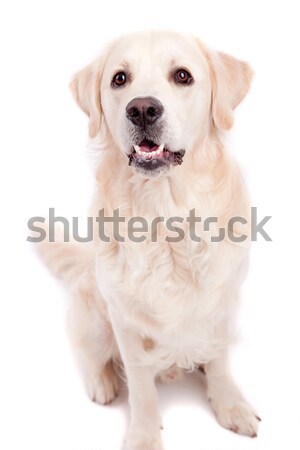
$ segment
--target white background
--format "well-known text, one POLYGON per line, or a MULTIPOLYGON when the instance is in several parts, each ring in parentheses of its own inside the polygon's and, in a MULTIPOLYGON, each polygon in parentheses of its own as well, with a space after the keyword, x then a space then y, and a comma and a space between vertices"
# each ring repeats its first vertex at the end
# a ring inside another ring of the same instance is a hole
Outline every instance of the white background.
POLYGON ((68 90, 68 82, 72 74, 95 57, 110 38, 129 31, 159 27, 193 32, 214 48, 222 50, 249 61, 254 68, 255 76, 251 91, 236 113, 235 129, 230 133, 229 144, 244 169, 254 205, 259 207, 259 215, 273 215, 267 229, 273 239, 272 244, 260 240, 253 245, 250 272, 244 287, 241 315, 241 339, 233 353, 232 364, 237 380, 263 419, 257 439, 241 437, 222 429, 216 422, 208 405, 202 381, 195 375, 189 375, 181 384, 159 387, 166 450, 266 450, 299 448, 299 376, 299 218, 299 99, 299 45, 300 39, 297 1, 136 1, 11 1, 1 4, 0 19, 1 66, 0 70, 1 232, 0 400, 1 416, 0 447, 7 450, 120 450, 128 419, 128 410, 125 391, 109 408, 95 405, 87 399, 71 355, 64 327, 65 301, 63 290, 36 258, 26 239, 28 218, 37 215, 46 216, 49 207, 55 207, 58 214, 83 217, 91 195, 92 177, 86 159, 87 119, 75 105, 68 90))

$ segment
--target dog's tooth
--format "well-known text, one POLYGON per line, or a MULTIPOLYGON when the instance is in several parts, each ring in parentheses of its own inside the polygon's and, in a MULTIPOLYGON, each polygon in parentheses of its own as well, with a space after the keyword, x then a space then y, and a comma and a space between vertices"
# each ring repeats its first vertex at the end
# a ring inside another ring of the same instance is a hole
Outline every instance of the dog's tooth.
POLYGON ((132 146, 134 147, 135 151, 139 154, 141 154, 140 147, 137 145, 132 146))
POLYGON ((158 149, 159 152, 162 152, 164 149, 164 144, 161 144, 158 149))

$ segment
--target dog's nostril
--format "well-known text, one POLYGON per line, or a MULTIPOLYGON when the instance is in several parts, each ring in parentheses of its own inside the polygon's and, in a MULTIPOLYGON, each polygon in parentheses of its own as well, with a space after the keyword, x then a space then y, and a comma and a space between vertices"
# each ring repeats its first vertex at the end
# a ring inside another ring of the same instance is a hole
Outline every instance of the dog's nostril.
POLYGON ((138 118, 140 114, 139 111, 136 107, 131 107, 133 108, 129 108, 127 111, 127 113, 130 117, 137 118, 138 118))
POLYGON ((157 114, 157 112, 155 108, 153 107, 149 107, 147 110, 147 115, 150 117, 155 117, 157 114))

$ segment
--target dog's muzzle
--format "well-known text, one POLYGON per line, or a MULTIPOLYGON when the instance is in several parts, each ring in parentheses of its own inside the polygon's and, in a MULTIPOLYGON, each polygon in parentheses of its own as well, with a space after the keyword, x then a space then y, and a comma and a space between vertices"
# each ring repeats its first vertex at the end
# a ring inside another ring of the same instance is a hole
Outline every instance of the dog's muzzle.
POLYGON ((161 121, 157 120, 162 117, 164 110, 163 106, 159 100, 153 97, 137 97, 128 103, 126 110, 126 117, 134 126, 134 136, 137 143, 132 145, 131 152, 127 155, 129 159, 129 165, 134 167, 138 171, 147 176, 154 176, 162 173, 166 173, 172 166, 181 165, 185 151, 181 150, 175 152, 168 149, 166 145, 162 143, 158 143, 151 139, 158 140, 157 136, 161 136, 161 121), (141 140, 137 140, 139 135, 141 140))

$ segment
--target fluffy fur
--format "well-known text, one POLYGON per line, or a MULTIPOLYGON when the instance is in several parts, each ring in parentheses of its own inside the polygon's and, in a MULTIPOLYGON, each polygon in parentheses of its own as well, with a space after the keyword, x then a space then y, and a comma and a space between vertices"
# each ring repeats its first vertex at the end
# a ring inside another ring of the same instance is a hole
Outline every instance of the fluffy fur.
MULTIPOLYGON (((164 241, 166 229, 161 223, 158 228, 157 242, 132 243, 127 239, 122 243, 116 241, 109 223, 105 232, 112 238, 110 244, 95 238, 91 245, 69 244, 59 240, 52 244, 42 243, 41 251, 52 270, 64 279, 75 295, 69 321, 70 335, 79 358, 90 397, 101 403, 111 402, 118 391, 118 377, 114 367, 121 362, 128 382, 131 418, 125 445, 127 450, 162 450, 162 445, 155 379, 158 374, 165 380, 176 378, 183 369, 191 370, 203 363, 206 371, 209 399, 221 425, 239 433, 256 436, 259 419, 237 388, 230 373, 227 359, 228 347, 234 335, 234 318, 237 309, 239 290, 247 268, 248 243, 234 243, 227 239, 218 243, 211 243, 211 234, 216 231, 216 225, 207 233, 199 223, 196 228, 202 242, 193 242, 187 234, 181 242, 173 243, 164 241)), ((94 161, 96 184, 90 215, 97 216, 100 209, 109 217, 117 207, 122 217, 142 216, 150 221, 155 217, 186 216, 193 207, 201 218, 217 216, 219 226, 225 225, 231 216, 248 217, 248 198, 239 170, 225 151, 222 141, 222 132, 233 125, 233 111, 249 89, 252 72, 248 64, 225 54, 212 51, 193 37, 166 32, 149 32, 127 36, 109 45, 103 56, 74 76, 71 86, 76 101, 89 117, 90 150, 94 161), (140 173, 128 165, 128 155, 132 146, 133 131, 124 112, 128 102, 137 96, 153 96, 159 98, 165 109, 160 139, 171 151, 186 150, 182 165, 173 167, 166 173, 151 177, 140 173), (173 67, 186 67, 193 73, 194 83, 190 86, 177 86, 170 77, 173 67), (130 72, 130 83, 119 89, 111 88, 111 78, 120 69, 130 72)), ((234 231, 238 234, 246 231, 236 227, 234 231)), ((125 225, 121 224, 120 231, 125 235, 125 225)))

